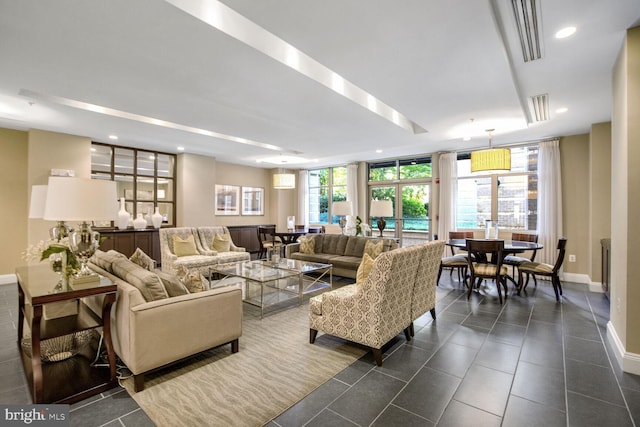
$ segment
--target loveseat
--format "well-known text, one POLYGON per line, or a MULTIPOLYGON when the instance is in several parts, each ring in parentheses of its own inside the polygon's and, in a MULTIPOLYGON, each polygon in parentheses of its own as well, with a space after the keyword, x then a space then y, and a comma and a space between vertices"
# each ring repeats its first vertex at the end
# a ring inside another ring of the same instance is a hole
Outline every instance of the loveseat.
POLYGON ((329 234, 308 234, 295 243, 287 245, 285 249, 285 256, 288 258, 313 262, 333 264, 333 274, 350 278, 356 278, 356 273, 361 262, 365 250, 375 255, 395 249, 398 245, 395 239, 366 237, 329 234))
POLYGON ((162 271, 169 273, 175 273, 181 265, 188 270, 197 270, 207 277, 210 273, 210 267, 220 263, 226 263, 250 260, 250 255, 244 248, 236 246, 231 239, 228 228, 224 226, 204 226, 200 227, 189 227, 163 228, 159 230, 161 253, 161 263, 162 271), (225 241, 219 240, 224 236, 225 241), (175 246, 177 241, 180 247, 175 246), (218 245, 217 249, 214 244, 218 245))
POLYGON ((433 241, 425 244, 402 248, 382 253, 372 261, 365 260, 362 266, 371 261, 370 271, 363 276, 359 271, 357 282, 322 294, 311 298, 309 303, 310 341, 313 344, 319 331, 352 341, 372 348, 377 366, 382 366, 382 346, 403 331, 408 341, 413 333, 413 321, 428 311, 435 320, 436 288, 437 273, 444 246, 443 241, 433 241))
MULTIPOLYGON (((98 250, 88 263, 91 269, 115 282, 118 288, 117 298, 111 313, 112 338, 115 352, 133 374, 135 391, 144 389, 144 374, 211 348, 231 343, 231 351, 235 353, 239 347, 239 338, 242 334, 242 297, 240 285, 231 285, 194 293, 181 288, 181 282, 174 276, 160 272, 146 270, 115 251, 103 252, 98 250)), ((92 297, 83 300, 96 314, 101 315, 102 298, 92 297)))

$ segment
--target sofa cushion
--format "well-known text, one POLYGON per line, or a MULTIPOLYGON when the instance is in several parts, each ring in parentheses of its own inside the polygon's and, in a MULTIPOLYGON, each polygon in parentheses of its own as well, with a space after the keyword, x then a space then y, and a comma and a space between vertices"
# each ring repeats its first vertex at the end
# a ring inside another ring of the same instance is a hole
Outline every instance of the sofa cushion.
POLYGON ((100 250, 96 250, 96 251, 91 259, 92 262, 109 273, 113 272, 112 268, 112 264, 115 260, 120 259, 126 259, 126 256, 114 250, 110 250, 106 252, 100 250))
POLYGON ((340 256, 332 255, 327 262, 332 264, 336 269, 344 269, 351 270, 356 273, 356 271, 362 261, 362 257, 345 256, 347 255, 340 256))
POLYGON ((374 259, 383 252, 384 246, 384 241, 376 239, 367 239, 364 249, 364 253, 368 254, 374 259))
POLYGON ((351 256, 362 257, 365 249, 365 245, 370 240, 359 237, 353 236, 349 236, 345 250, 343 255, 351 256))
POLYGON ((136 264, 146 269, 146 270, 153 271, 155 268, 155 261, 139 248, 136 248, 136 250, 129 259, 136 264))
MULTIPOLYGON (((349 236, 341 235, 333 235, 325 234, 323 237, 323 241, 322 248, 321 252, 327 254, 340 255, 344 255, 349 236)), ((316 253, 319 252, 316 247, 316 253)))
POLYGON ((221 252, 230 252, 231 238, 230 234, 215 234, 212 243, 211 247, 214 251, 221 252))
POLYGON ((291 258, 293 259, 305 261, 321 263, 330 264, 332 259, 336 258, 336 255, 318 253, 314 254, 304 254, 300 252, 296 252, 291 254, 291 258))
POLYGON ((315 253, 315 249, 316 241, 315 236, 307 235, 299 237, 300 248, 300 252, 302 253, 309 254, 313 254, 315 253))
POLYGON ((197 255, 199 254, 196 247, 194 236, 190 235, 184 239, 177 235, 172 235, 173 243, 173 250, 175 255, 179 257, 197 255))
POLYGON ((368 276, 374 264, 374 260, 369 254, 365 253, 362 258, 362 262, 358 268, 356 276, 356 284, 360 284, 364 282, 368 276))
POLYGON ((168 295, 160 278, 153 272, 149 271, 130 261, 125 258, 114 261, 112 265, 114 275, 134 286, 139 289, 142 295, 147 302, 168 298, 168 295))
POLYGON ((189 291, 176 275, 158 271, 156 273, 161 280, 169 297, 172 297, 189 294, 189 291))

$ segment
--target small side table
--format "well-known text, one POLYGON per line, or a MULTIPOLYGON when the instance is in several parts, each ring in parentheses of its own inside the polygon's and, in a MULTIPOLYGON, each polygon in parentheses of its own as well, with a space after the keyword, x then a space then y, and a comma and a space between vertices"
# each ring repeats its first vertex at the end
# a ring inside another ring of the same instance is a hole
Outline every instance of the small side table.
POLYGON ((18 336, 18 344, 34 404, 45 403, 73 403, 117 386, 115 353, 112 345, 110 323, 111 308, 116 299, 117 285, 102 276, 99 283, 75 290, 66 285, 56 287, 59 277, 48 265, 41 264, 32 266, 25 266, 16 268, 18 283, 19 311, 18 336), (90 366, 91 361, 79 355, 60 362, 42 363, 41 356, 41 340, 65 335, 75 332, 103 326, 103 339, 108 353, 109 369, 90 366), (79 303, 77 314, 51 319, 43 318, 44 305, 55 302, 72 301, 95 295, 104 295, 101 319, 84 304, 79 303), (31 341, 32 357, 28 356, 21 347, 25 317, 31 330, 31 341))

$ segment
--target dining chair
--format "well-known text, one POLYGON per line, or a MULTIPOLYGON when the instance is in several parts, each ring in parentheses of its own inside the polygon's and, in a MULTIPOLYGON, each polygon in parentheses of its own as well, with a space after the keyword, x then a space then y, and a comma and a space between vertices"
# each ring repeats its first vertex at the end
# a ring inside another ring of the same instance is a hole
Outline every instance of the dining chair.
POLYGON ((311 226, 309 227, 308 228, 308 233, 320 234, 325 233, 325 227, 323 226, 311 226))
POLYGON ((527 286, 529 279, 529 275, 533 275, 535 283, 535 275, 550 277, 551 279, 557 301, 559 301, 559 296, 562 295, 562 289, 558 273, 563 263, 565 255, 567 239, 563 237, 559 239, 557 246, 558 255, 554 264, 553 265, 549 264, 529 261, 525 261, 518 266, 519 276, 518 294, 527 286), (527 274, 527 280, 523 285, 523 274, 527 274))
POLYGON ((303 224, 296 224, 294 230, 295 231, 305 231, 305 225, 303 224))
MULTIPOLYGON (((503 263, 508 266, 512 266, 512 275, 507 277, 516 285, 515 277, 516 279, 516 269, 521 263, 529 261, 533 262, 536 256, 537 251, 533 250, 531 255, 529 258, 513 254, 505 256, 503 263)), ((538 234, 524 233, 511 233, 511 240, 514 241, 530 242, 537 243, 538 241, 538 234)), ((537 286, 536 280, 534 275, 534 282, 537 286)), ((527 275, 527 281, 529 278, 527 275)))
MULTIPOLYGON (((458 275, 458 282, 461 282, 461 275, 464 284, 468 286, 467 281, 467 253, 463 251, 461 252, 456 252, 456 249, 452 246, 450 246, 451 256, 442 258, 439 269, 437 282, 438 284, 443 270, 444 268, 450 269, 450 277, 452 277, 453 271, 456 270, 458 275)), ((473 238, 474 236, 472 231, 461 232, 451 231, 449 234, 449 239, 460 239, 473 238)))
POLYGON ((504 289, 506 300, 507 294, 507 289, 506 278, 508 273, 507 267, 502 264, 504 248, 504 240, 486 240, 466 239, 466 248, 469 255, 467 260, 470 277, 468 295, 469 298, 477 282, 478 286, 482 279, 494 279, 496 284, 500 303, 503 302, 501 290, 501 284, 504 289), (472 254, 475 258, 475 260, 471 258, 472 254))
POLYGON ((276 228, 275 226, 258 226, 257 228, 258 238, 260 249, 258 256, 258 259, 262 259, 266 254, 267 250, 270 248, 274 248, 282 243, 280 239, 275 236, 276 228))

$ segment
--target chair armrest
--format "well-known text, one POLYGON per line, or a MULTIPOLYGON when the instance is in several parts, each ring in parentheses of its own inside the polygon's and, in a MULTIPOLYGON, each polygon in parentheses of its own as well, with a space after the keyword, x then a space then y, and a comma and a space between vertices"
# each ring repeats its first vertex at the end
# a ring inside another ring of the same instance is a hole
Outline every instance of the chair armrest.
POLYGON ((293 244, 286 245, 285 248, 285 256, 286 258, 290 258, 290 255, 296 252, 299 252, 300 248, 300 243, 291 243, 293 244))
POLYGON ((230 248, 232 252, 246 252, 246 248, 242 247, 239 247, 235 246, 230 248))
POLYGON ((202 250, 201 253, 202 255, 211 256, 217 256, 218 254, 218 252, 214 250, 202 250))

